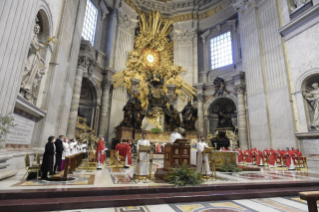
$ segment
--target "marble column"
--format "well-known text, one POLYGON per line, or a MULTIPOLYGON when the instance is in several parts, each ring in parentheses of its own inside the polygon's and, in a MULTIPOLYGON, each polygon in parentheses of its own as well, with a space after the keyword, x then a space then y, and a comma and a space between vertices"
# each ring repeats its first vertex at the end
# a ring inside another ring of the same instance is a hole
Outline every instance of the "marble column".
POLYGON ((111 84, 109 80, 108 80, 106 76, 104 76, 102 83, 103 94, 102 95, 102 100, 100 116, 99 126, 98 135, 106 137, 107 130, 108 126, 108 119, 109 103, 110 85, 111 84))
POLYGON ((69 117, 67 133, 67 137, 71 138, 75 136, 75 132, 77 119, 79 106, 80 98, 82 83, 84 68, 82 67, 78 67, 76 73, 72 98, 70 113, 69 117))
POLYGON ((248 145, 247 127, 246 118, 245 102, 244 95, 246 88, 245 84, 240 84, 234 87, 237 93, 237 99, 238 103, 237 108, 238 113, 237 114, 238 131, 239 137, 239 144, 242 149, 244 149, 249 146, 248 145))
POLYGON ((198 135, 200 136, 204 135, 204 108, 203 110, 204 102, 204 95, 202 94, 197 94, 198 110, 198 114, 197 127, 198 135))

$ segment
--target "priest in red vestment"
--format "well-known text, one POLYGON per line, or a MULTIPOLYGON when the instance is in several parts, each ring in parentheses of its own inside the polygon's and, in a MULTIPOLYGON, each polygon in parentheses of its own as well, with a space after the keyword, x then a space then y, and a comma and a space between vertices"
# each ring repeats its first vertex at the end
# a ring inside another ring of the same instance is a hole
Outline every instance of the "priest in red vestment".
POLYGON ((285 162, 286 166, 288 169, 289 170, 295 170, 295 161, 293 159, 294 154, 292 150, 288 150, 290 149, 288 147, 285 153, 285 162))
POLYGON ((119 156, 122 156, 120 157, 121 161, 125 161, 126 159, 126 144, 124 144, 124 140, 121 141, 121 142, 116 145, 115 150, 116 151, 120 152, 119 153, 119 156))
POLYGON ((96 168, 100 169, 104 163, 105 159, 105 150, 107 150, 107 148, 105 146, 103 140, 104 142, 104 137, 100 137, 100 139, 97 145, 96 154, 96 160, 98 163, 98 167, 96 168))
POLYGON ((270 146, 269 151, 269 167, 272 168, 273 168, 277 166, 276 159, 276 153, 270 146))
POLYGON ((297 149, 295 154, 300 157, 302 157, 302 153, 298 150, 300 149, 297 149))
POLYGON ((251 149, 250 151, 247 147, 246 150, 244 152, 246 165, 251 165, 252 163, 252 156, 251 149))
POLYGON ((243 154, 241 149, 239 148, 237 148, 237 160, 238 164, 242 164, 243 162, 243 154))
POLYGON ((263 166, 263 153, 259 150, 258 149, 254 152, 256 152, 256 162, 258 166, 263 166))

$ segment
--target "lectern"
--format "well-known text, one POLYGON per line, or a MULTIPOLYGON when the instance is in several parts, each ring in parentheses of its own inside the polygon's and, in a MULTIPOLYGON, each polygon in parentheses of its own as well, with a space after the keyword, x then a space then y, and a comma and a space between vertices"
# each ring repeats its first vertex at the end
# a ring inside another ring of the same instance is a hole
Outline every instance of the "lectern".
POLYGON ((209 174, 208 176, 208 171, 206 165, 206 161, 207 159, 209 166, 210 164, 211 172, 212 172, 211 177, 212 177, 214 177, 217 181, 217 178, 215 166, 215 160, 213 152, 214 152, 215 148, 213 147, 205 147, 203 152, 202 153, 202 160, 201 173, 203 173, 203 167, 205 171, 205 176, 207 180, 210 178, 209 174))
POLYGON ((176 167, 180 166, 185 162, 188 164, 186 165, 190 165, 190 146, 188 143, 188 139, 178 139, 173 143, 175 144, 167 144, 165 145, 164 156, 164 169, 168 171, 170 167, 176 167))
MULTIPOLYGON (((138 156, 137 161, 137 170, 136 168, 137 172, 135 174, 137 179, 140 180, 140 163, 141 163, 140 153, 145 153, 149 155, 149 177, 150 181, 152 177, 152 169, 153 157, 152 148, 153 147, 149 146, 140 145, 139 148, 137 156, 138 156)), ((142 162, 148 162, 143 160, 142 162)))

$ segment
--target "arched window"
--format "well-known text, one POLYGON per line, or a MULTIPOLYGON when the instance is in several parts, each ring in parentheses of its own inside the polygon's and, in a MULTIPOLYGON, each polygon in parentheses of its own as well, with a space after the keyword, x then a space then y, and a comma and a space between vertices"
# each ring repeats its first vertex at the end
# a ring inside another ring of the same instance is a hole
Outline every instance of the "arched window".
POLYGON ((85 15, 83 28, 82 32, 82 36, 85 40, 89 40, 91 42, 92 46, 94 46, 94 42, 96 27, 97 22, 98 10, 95 6, 91 1, 92 0, 87 0, 87 3, 85 15))
POLYGON ((215 37, 211 38, 210 42, 211 54, 211 68, 212 70, 229 65, 233 63, 232 51, 232 47, 231 32, 229 31, 227 32, 222 34, 215 37))

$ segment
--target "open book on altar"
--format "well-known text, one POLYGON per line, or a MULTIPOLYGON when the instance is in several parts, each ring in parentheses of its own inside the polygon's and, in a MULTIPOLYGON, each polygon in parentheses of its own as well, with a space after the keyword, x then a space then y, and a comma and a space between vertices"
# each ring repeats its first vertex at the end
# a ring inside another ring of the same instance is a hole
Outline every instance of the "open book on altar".
POLYGON ((183 145, 188 144, 188 139, 176 139, 174 143, 175 144, 182 144, 183 145))

